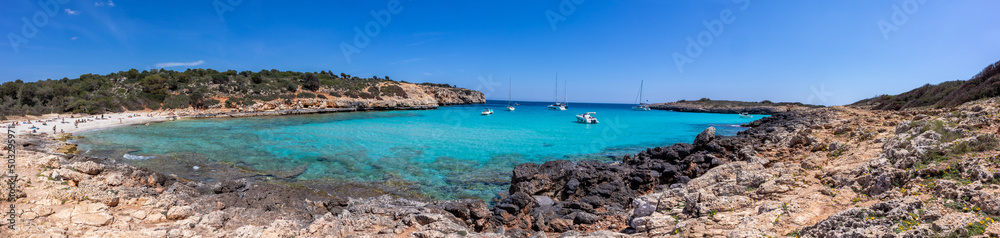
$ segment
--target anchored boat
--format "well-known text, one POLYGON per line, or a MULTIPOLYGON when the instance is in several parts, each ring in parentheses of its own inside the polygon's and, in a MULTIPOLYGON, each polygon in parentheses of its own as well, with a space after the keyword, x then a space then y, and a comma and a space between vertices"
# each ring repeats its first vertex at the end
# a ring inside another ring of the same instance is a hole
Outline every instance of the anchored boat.
POLYGON ((577 118, 577 122, 588 124, 597 124, 598 122, 597 118, 591 115, 596 114, 596 112, 588 112, 586 113, 577 115, 576 118, 577 118))
POLYGON ((638 105, 632 107, 632 110, 639 111, 649 111, 650 109, 647 103, 642 102, 643 90, 643 81, 641 81, 639 94, 638 95, 637 101, 638 105))
MULTIPOLYGON (((555 98, 554 103, 548 106, 548 108, 555 110, 564 111, 567 109, 567 104, 564 102, 558 102, 558 75, 557 73, 556 77, 555 98)), ((564 93, 564 98, 565 96, 565 91, 564 93)))
POLYGON ((514 111, 515 109, 515 107, 511 104, 512 100, 511 102, 512 97, 511 92, 512 88, 511 83, 513 81, 510 81, 512 79, 509 79, 509 90, 508 89, 509 95, 508 102, 507 111, 514 111))

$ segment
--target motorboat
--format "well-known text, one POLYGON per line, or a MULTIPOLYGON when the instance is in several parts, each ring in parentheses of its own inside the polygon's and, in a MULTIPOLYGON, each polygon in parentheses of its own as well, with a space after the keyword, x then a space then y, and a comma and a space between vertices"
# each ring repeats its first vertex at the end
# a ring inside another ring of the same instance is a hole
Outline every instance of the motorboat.
POLYGON ((494 113, 495 112, 491 109, 488 108, 486 109, 482 112, 481 111, 481 115, 490 115, 494 113))
POLYGON ((746 112, 743 112, 739 114, 739 117, 744 118, 752 118, 754 117, 746 112))
POLYGON ((577 121, 577 122, 581 123, 590 124, 597 124, 598 122, 597 118, 591 115, 596 114, 596 112, 587 112, 587 113, 576 115, 577 121))

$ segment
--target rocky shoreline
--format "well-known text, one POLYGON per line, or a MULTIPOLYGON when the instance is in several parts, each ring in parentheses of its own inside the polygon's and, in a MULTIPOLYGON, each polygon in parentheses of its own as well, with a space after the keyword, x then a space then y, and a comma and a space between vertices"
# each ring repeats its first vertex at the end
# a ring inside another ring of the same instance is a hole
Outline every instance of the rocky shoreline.
POLYGON ((77 237, 112 235, 146 237, 511 237, 553 236, 570 237, 736 237, 791 236, 816 237, 925 237, 929 236, 992 237, 1000 235, 1000 226, 994 223, 1000 214, 1000 162, 996 134, 1000 134, 1000 110, 997 98, 967 103, 954 109, 878 111, 844 107, 792 110, 746 124, 749 129, 729 137, 714 136, 714 128, 706 129, 690 143, 651 148, 613 163, 556 161, 523 164, 514 168, 509 192, 492 208, 477 200, 423 202, 385 196, 369 198, 350 198, 273 183, 243 180, 214 183, 191 181, 108 160, 56 152, 66 143, 38 136, 19 137, 18 148, 25 165, 18 168, 19 229, 10 236, 23 237, 52 235, 77 237))

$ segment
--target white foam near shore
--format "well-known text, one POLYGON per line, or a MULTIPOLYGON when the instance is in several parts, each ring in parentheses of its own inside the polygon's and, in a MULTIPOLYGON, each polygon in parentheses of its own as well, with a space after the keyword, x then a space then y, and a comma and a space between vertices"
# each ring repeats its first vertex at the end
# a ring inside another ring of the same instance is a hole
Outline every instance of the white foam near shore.
POLYGON ((123 155, 123 158, 131 160, 145 160, 153 158, 155 158, 155 156, 147 156, 131 155, 126 153, 126 154, 123 155))

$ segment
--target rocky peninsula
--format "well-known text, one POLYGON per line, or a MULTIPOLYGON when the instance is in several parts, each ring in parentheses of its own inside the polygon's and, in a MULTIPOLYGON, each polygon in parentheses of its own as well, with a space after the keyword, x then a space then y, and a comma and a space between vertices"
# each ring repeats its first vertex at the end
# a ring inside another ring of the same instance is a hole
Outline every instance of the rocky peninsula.
POLYGON ((774 113, 811 108, 818 108, 823 106, 812 105, 799 103, 785 103, 787 102, 774 103, 766 100, 761 102, 749 102, 737 101, 719 100, 701 99, 696 101, 691 101, 683 100, 675 102, 650 104, 651 109, 672 111, 685 112, 714 113, 736 114, 740 113, 759 114, 769 115, 774 113))

